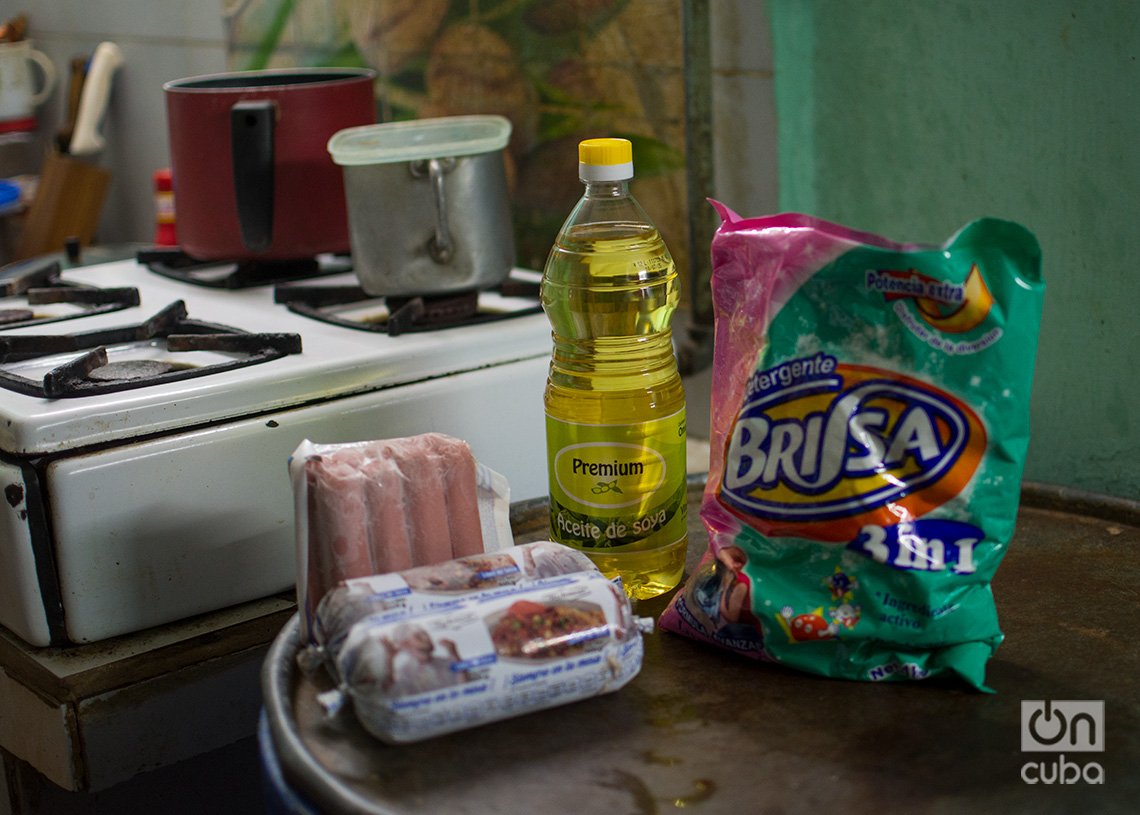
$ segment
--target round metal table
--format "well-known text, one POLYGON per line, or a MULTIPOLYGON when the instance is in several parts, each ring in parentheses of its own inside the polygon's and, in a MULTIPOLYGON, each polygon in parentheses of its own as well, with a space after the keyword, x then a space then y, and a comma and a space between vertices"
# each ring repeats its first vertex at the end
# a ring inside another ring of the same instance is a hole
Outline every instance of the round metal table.
MULTIPOLYGON (((985 695, 948 682, 872 684, 825 679, 750 661, 662 631, 648 635, 642 673, 616 693, 410 745, 391 747, 369 738, 346 710, 328 720, 314 698, 331 684, 296 671, 297 618, 281 631, 264 665, 266 737, 290 789, 322 811, 361 813, 659 813, 681 808, 703 813, 1018 812, 1135 812, 1140 791, 1140 652, 1135 635, 1140 584, 1140 514, 1136 503, 1029 485, 1024 491, 1017 533, 992 585, 1006 639, 990 663, 986 681, 997 693, 985 695), (1022 700, 1089 700, 1104 701, 1105 750, 1095 753, 1021 752, 1022 700), (1102 769, 1104 784, 1058 783, 1087 768, 1092 761, 1102 769), (1057 783, 1029 783, 1024 779, 1051 778, 1057 783)), ((536 501, 516 505, 511 515, 518 543, 546 537, 547 504, 536 501)), ((691 479, 689 573, 708 545, 698 513, 702 482, 691 479)), ((657 615, 668 598, 639 603, 641 615, 657 615)))

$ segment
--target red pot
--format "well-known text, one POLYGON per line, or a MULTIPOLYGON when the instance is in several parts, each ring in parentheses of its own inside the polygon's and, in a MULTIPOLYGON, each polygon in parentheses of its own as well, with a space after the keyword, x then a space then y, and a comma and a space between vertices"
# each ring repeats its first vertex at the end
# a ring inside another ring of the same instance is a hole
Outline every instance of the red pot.
POLYGON ((350 244, 342 170, 332 162, 326 146, 330 136, 344 128, 375 123, 376 109, 373 91, 374 72, 366 69, 317 68, 239 72, 186 78, 164 84, 179 243, 187 255, 204 260, 292 260, 329 252, 349 252, 350 244))

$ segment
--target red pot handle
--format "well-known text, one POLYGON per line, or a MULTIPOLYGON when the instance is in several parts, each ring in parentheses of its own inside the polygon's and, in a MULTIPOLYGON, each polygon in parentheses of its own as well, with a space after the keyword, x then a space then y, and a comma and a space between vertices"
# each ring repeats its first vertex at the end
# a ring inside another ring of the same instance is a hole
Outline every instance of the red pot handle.
POLYGON ((272 243, 274 187, 274 132, 276 116, 276 104, 268 100, 251 100, 235 103, 231 108, 231 141, 234 187, 242 242, 249 251, 258 252, 268 249, 272 243))

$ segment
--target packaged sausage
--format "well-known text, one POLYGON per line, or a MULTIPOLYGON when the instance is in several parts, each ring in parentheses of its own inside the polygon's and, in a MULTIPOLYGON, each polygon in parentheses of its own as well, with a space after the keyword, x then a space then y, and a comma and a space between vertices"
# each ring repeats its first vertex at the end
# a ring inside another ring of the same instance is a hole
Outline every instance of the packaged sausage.
POLYGON ((495 551, 514 542, 509 523, 509 488, 505 478, 476 460, 466 442, 440 433, 427 433, 409 437, 342 444, 315 444, 305 439, 290 457, 289 467, 294 489, 298 603, 303 638, 310 639, 312 614, 322 597, 341 580, 442 562, 464 555, 495 551))
POLYGON ((709 553, 660 617, 660 627, 761 659, 832 677, 890 681, 953 675, 982 690, 986 664, 1002 640, 990 582, 1013 534, 1029 432, 1029 400, 1043 296, 1038 242, 1024 227, 988 218, 969 223, 942 246, 902 244, 796 213, 747 220, 714 202, 723 220, 712 242, 714 315, 710 470, 700 512, 710 537, 709 553))
POLYGON ((470 556, 402 572, 348 580, 327 594, 318 608, 313 630, 317 643, 299 654, 300 665, 310 671, 323 664, 335 679, 338 688, 320 699, 331 712, 348 700, 364 729, 389 744, 411 742, 617 690, 639 673, 643 651, 641 632, 653 622, 635 619, 628 599, 619 584, 604 577, 583 554, 555 542, 536 542, 485 555, 470 556))

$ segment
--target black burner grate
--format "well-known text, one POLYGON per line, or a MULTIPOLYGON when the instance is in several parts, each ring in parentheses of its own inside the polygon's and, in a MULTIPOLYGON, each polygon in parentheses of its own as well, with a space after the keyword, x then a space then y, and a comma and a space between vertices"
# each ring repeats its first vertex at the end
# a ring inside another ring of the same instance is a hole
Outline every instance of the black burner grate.
POLYGON ((70 334, 48 335, 0 335, 0 364, 31 360, 58 354, 78 352, 78 356, 46 372, 40 381, 0 368, 0 386, 28 395, 49 398, 77 397, 126 390, 230 370, 301 352, 301 337, 296 334, 242 332, 229 327, 188 319, 184 301, 178 300, 144 322, 136 325, 70 334), (108 363, 107 346, 161 340, 172 358, 168 360, 125 360, 108 363), (179 353, 188 351, 228 352, 241 355, 223 362, 197 366, 182 363, 175 359, 179 353))
POLYGON ((98 288, 67 283, 60 279, 61 268, 59 262, 38 259, 8 265, 0 270, 0 298, 24 298, 26 305, 12 304, 8 307, 0 303, 0 328, 13 328, 45 324, 116 311, 140 305, 140 295, 135 287, 98 288), (70 313, 39 313, 33 306, 54 305, 72 305, 78 307, 70 313))
POLYGON ((58 281, 61 267, 58 261, 44 261, 40 262, 27 262, 11 264, 0 270, 0 297, 11 297, 25 293, 29 288, 48 285, 58 281))
POLYGON ((241 289, 312 278, 349 271, 351 266, 347 259, 332 255, 325 264, 315 257, 276 261, 206 261, 194 258, 177 248, 158 248, 138 251, 136 260, 159 275, 182 282, 210 288, 241 289))
POLYGON ((327 286, 315 285, 281 286, 275 288, 275 302, 285 304, 290 311, 324 322, 354 329, 397 336, 401 334, 442 330, 450 328, 485 324, 541 312, 538 283, 509 280, 493 290, 507 297, 533 300, 533 305, 498 311, 481 308, 479 290, 433 295, 376 297, 368 294, 359 286, 327 286))

